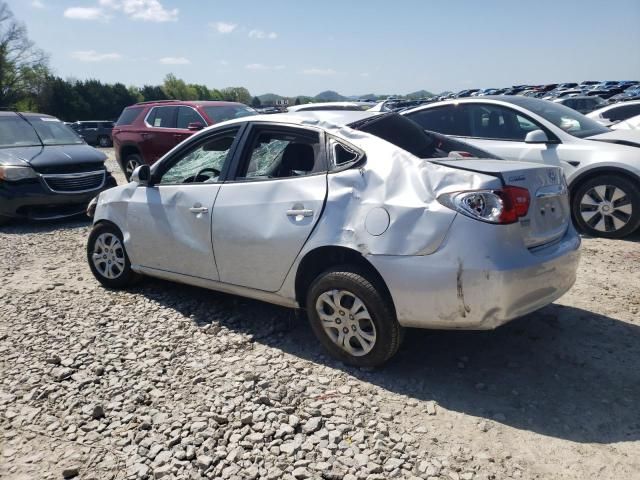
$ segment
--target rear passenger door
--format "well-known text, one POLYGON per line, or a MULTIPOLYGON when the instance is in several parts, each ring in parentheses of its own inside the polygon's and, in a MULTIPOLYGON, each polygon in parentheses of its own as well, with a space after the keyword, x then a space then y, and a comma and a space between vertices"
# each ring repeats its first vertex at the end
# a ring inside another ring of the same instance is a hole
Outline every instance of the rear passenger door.
POLYGON ((178 106, 157 106, 150 109, 145 119, 146 129, 141 132, 142 140, 142 144, 145 160, 150 164, 154 163, 161 157, 178 143, 178 134, 181 133, 176 127, 178 106))
POLYGON ((318 130, 307 128, 253 124, 244 143, 242 154, 236 157, 236 165, 232 167, 232 179, 222 185, 214 206, 213 217, 213 246, 221 282, 272 292, 280 289, 289 270, 310 235, 322 212, 327 192, 327 163, 324 145, 324 134, 318 130))

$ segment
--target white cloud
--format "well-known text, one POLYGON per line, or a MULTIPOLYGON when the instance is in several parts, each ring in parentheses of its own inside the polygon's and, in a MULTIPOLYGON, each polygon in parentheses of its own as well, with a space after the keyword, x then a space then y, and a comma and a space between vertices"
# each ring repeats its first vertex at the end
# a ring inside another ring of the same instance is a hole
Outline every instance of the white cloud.
POLYGON ((367 72, 363 72, 359 74, 361 75, 360 76, 364 77, 368 77, 371 75, 367 72))
POLYGON ((77 60, 84 62, 93 62, 112 61, 116 61, 122 59, 122 55, 115 53, 99 53, 94 50, 89 50, 85 51, 75 51, 71 53, 71 57, 77 60))
POLYGON ((41 0, 32 0, 31 5, 33 8, 42 9, 46 8, 44 4, 41 0))
POLYGON ((190 60, 184 57, 164 57, 159 60, 160 64, 171 65, 186 65, 191 63, 190 60))
POLYGON ((73 7, 67 8, 64 12, 64 17, 71 19, 78 20, 98 20, 107 18, 103 9, 95 7, 73 7))
POLYGON ((266 32, 262 30, 259 30, 255 29, 250 31, 249 32, 248 34, 249 38, 260 39, 270 39, 272 40, 277 38, 278 34, 275 32, 266 32))
POLYGON ((71 19, 92 20, 108 19, 111 17, 108 12, 119 11, 132 20, 138 20, 154 22, 164 22, 177 20, 179 10, 176 8, 169 10, 163 7, 159 0, 99 0, 97 7, 72 7, 65 10, 64 16, 71 19))
POLYGON ((209 25, 213 28, 217 30, 218 33, 223 34, 227 34, 231 33, 236 29, 237 25, 237 24, 230 23, 226 22, 211 22, 209 25))
POLYGON ((308 75, 333 75, 337 73, 336 71, 330 68, 323 69, 321 68, 317 68, 313 67, 315 68, 306 69, 302 71, 303 74, 308 75))
POLYGON ((285 69, 285 65, 279 65, 271 66, 259 63, 252 63, 254 64, 249 64, 245 66, 245 69, 252 70, 281 70, 285 69))
POLYGON ((224 66, 228 66, 229 64, 229 62, 228 61, 223 59, 219 61, 220 65, 224 66))

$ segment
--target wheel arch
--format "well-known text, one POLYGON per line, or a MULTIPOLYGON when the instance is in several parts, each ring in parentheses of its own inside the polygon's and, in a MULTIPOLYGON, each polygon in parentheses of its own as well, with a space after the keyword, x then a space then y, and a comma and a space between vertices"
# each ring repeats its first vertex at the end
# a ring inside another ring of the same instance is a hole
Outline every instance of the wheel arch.
POLYGON ((596 167, 583 172, 571 180, 569 187, 570 198, 573 198, 573 194, 581 184, 590 179, 601 175, 612 174, 621 176, 630 181, 640 190, 640 177, 633 172, 622 167, 610 166, 603 166, 601 167, 596 167))
POLYGON ((120 146, 119 151, 118 159, 121 167, 124 172, 124 162, 127 156, 131 154, 139 154, 144 162, 144 158, 142 152, 138 145, 134 143, 125 143, 120 146))
POLYGON ((295 291, 296 299, 301 308, 304 308, 306 301, 306 294, 313 281, 323 272, 340 265, 351 265, 361 270, 372 277, 383 289, 383 293, 391 303, 390 304, 394 312, 396 311, 392 296, 388 287, 382 276, 372 264, 358 251, 347 247, 339 246, 322 246, 314 249, 306 253, 300 262, 296 271, 295 284, 295 291))

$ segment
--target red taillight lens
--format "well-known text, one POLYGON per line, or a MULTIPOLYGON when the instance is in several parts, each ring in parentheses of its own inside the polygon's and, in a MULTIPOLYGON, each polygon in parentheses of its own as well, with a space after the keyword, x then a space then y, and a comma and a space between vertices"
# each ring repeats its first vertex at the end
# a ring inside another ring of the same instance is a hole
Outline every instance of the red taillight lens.
POLYGON ((502 213, 500 216, 500 223, 515 223, 519 218, 527 215, 530 204, 530 196, 529 192, 526 188, 511 186, 507 186, 502 189, 494 192, 500 196, 503 201, 504 208, 502 213))
POLYGON ((501 189, 455 192, 444 194, 438 197, 439 202, 448 207, 470 217, 490 223, 501 224, 516 223, 518 219, 527 215, 530 203, 530 195, 527 188, 507 186, 501 189))

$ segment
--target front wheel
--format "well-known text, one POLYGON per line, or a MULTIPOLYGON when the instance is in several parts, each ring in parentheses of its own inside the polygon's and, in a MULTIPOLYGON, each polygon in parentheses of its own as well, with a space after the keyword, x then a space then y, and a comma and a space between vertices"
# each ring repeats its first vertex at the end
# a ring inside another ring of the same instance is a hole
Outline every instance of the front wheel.
POLYGON ((110 224, 99 223, 93 229, 89 237, 87 247, 87 257, 90 268, 96 279, 105 287, 117 289, 123 288, 131 284, 136 279, 136 274, 132 271, 129 259, 125 249, 122 234, 119 229, 110 224))
POLYGON ((398 324, 392 304, 383 286, 369 275, 351 267, 341 267, 325 272, 318 276, 309 289, 306 302, 307 312, 313 331, 318 339, 331 355, 347 364, 362 367, 374 367, 382 365, 397 352, 402 338, 402 327, 398 324))
POLYGON ((627 236, 637 229, 640 224, 640 193, 637 186, 626 178, 613 174, 607 174, 589 179, 577 187, 572 198, 572 213, 574 221, 579 230, 591 236, 610 238, 621 238, 627 236))

